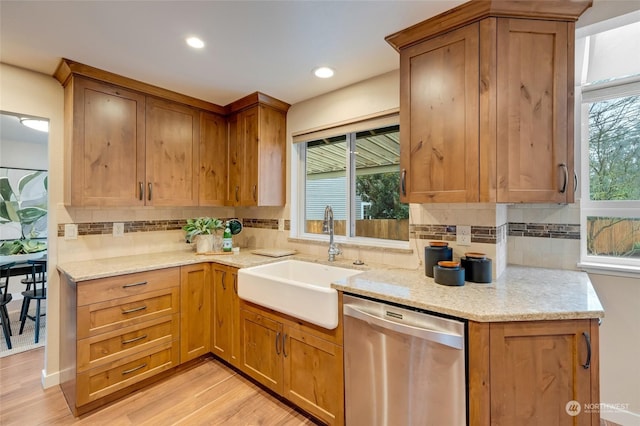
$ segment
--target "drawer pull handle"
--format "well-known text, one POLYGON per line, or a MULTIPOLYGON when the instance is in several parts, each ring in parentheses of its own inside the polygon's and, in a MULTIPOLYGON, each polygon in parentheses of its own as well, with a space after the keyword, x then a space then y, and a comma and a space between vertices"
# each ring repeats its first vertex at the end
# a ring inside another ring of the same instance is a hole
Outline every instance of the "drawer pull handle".
POLYGON ((121 341, 121 344, 124 345, 132 343, 137 341, 142 340, 148 337, 147 334, 143 334, 145 335, 140 336, 130 339, 121 341))
POLYGON ((223 290, 226 290, 226 271, 223 271, 222 273, 222 277, 221 281, 223 290))
POLYGON ((282 350, 284 357, 288 357, 288 355, 286 349, 286 343, 287 337, 288 337, 286 333, 283 335, 282 344, 282 350))
POLYGON ((568 180, 568 168, 566 164, 564 163, 562 163, 558 166, 562 168, 564 173, 564 177, 563 184, 559 192, 561 193, 565 193, 567 188, 568 180))
POLYGON ((143 201, 144 197, 144 189, 143 182, 139 182, 139 200, 142 201, 143 201))
POLYGON ((276 354, 279 355, 280 355, 279 343, 280 339, 280 334, 279 330, 276 334, 275 339, 275 346, 276 354))
POLYGON ((122 314, 128 314, 140 311, 142 311, 147 309, 147 306, 145 305, 142 306, 122 311, 122 314))
POLYGON ((122 375, 125 375, 130 374, 138 370, 145 368, 147 365, 147 363, 143 363, 143 364, 133 368, 126 370, 122 371, 122 375))
POLYGON ((589 333, 585 332, 582 333, 585 339, 587 346, 587 356, 586 363, 582 365, 584 369, 588 369, 590 368, 592 351, 591 348, 591 341, 589 333))
POLYGON ((237 275, 233 275, 233 282, 234 292, 237 296, 238 293, 237 282, 237 275))
POLYGON ((138 286, 145 285, 149 282, 145 281, 141 281, 143 282, 132 283, 123 285, 122 288, 128 288, 138 286))

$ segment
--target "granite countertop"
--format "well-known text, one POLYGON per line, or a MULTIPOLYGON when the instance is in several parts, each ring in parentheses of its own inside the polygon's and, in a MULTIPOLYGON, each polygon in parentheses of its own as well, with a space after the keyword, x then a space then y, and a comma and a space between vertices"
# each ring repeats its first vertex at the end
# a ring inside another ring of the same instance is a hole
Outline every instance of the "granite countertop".
MULTIPOLYGON (((604 317, 604 311, 587 274, 583 272, 515 266, 509 266, 498 280, 490 284, 467 283, 460 287, 452 287, 436 284, 433 279, 425 276, 423 269, 411 270, 371 264, 355 267, 349 260, 341 259, 331 265, 363 270, 360 274, 335 282, 332 286, 337 290, 480 322, 575 319, 604 317)), ((180 251, 62 263, 57 268, 72 281, 78 282, 118 275, 206 262, 213 262, 237 268, 244 268, 291 258, 300 260, 324 263, 329 262, 305 255, 297 255, 279 258, 260 256, 246 250, 233 255, 197 255, 192 251, 180 251)))

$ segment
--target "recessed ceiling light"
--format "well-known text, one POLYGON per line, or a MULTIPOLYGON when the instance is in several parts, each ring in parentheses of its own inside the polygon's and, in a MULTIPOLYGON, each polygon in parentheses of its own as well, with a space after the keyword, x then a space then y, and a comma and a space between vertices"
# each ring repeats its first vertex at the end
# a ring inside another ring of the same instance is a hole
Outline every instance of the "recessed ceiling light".
POLYGON ((329 78, 333 76, 335 71, 331 68, 327 67, 322 66, 324 67, 319 67, 314 70, 314 75, 319 78, 329 78))
POLYGON ((48 120, 44 120, 31 118, 27 117, 20 118, 20 123, 27 127, 43 132, 48 132, 49 124, 48 120))
POLYGON ((204 47, 204 45, 205 45, 203 41, 197 37, 190 37, 186 39, 187 44, 192 47, 195 48, 199 49, 204 47))

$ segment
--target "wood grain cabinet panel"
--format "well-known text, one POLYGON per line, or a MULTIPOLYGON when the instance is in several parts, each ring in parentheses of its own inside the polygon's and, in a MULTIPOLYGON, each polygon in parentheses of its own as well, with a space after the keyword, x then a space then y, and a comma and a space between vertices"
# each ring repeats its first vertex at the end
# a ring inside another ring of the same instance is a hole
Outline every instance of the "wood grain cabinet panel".
POLYGON ((194 108, 179 104, 154 98, 148 97, 146 108, 146 204, 157 206, 198 206, 199 188, 198 190, 200 139, 200 118, 199 111, 194 108))
POLYGON ((296 405, 330 425, 344 425, 344 385, 342 331, 342 323, 335 330, 327 330, 265 308, 241 300, 241 341, 242 345, 241 370, 269 389, 283 396, 296 405))
POLYGON ((225 118, 219 115, 205 112, 200 113, 199 177, 199 206, 221 206, 225 204, 227 193, 227 184, 228 180, 227 175, 227 122, 225 118))
POLYGON ((239 322, 240 322, 239 303, 237 292, 237 269, 215 264, 212 267, 212 289, 211 293, 212 301, 211 334, 211 352, 234 366, 239 367, 240 351, 239 322))
POLYGON ((145 122, 144 115, 146 100, 144 95, 112 85, 88 79, 75 78, 65 89, 65 125, 67 160, 65 168, 65 203, 78 206, 136 206, 145 204, 140 195, 140 183, 145 181, 145 122))
POLYGON ((583 408, 599 403, 599 327, 597 319, 581 319, 577 320, 533 321, 493 323, 469 323, 469 425, 490 425, 589 425, 598 426, 600 422, 598 410, 587 410, 583 408), (567 406, 574 401, 580 406, 580 412, 574 416, 567 413, 567 406))
POLYGON ((211 289, 210 266, 208 262, 180 267, 181 282, 180 291, 180 362, 183 363, 210 352, 211 297, 211 289))
POLYGON ((230 108, 233 112, 228 117, 228 177, 227 206, 283 206, 285 202, 286 156, 286 112, 289 105, 262 94, 256 93, 231 104, 230 108), (261 101, 264 97, 269 104, 261 101))
POLYGON ((386 38, 400 52, 401 198, 404 202, 498 202, 502 203, 533 202, 569 203, 574 201, 574 104, 573 100, 575 21, 592 2, 578 0, 574 2, 549 2, 533 7, 531 2, 470 2, 386 38))

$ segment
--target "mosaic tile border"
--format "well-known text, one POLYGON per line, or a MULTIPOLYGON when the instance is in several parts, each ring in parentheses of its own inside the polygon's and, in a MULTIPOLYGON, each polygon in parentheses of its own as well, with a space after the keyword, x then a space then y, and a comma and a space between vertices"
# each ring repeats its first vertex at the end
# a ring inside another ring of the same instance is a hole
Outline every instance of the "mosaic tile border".
MULTIPOLYGON (((472 242, 492 244, 504 242, 507 236, 531 237, 580 240, 580 224, 523 223, 512 222, 497 227, 485 226, 471 226, 471 232, 472 242)), ((411 239, 456 241, 456 225, 410 224, 409 233, 411 239)), ((186 224, 186 219, 179 220, 124 221, 124 233, 179 230, 186 224)), ((78 223, 78 235, 107 235, 113 233, 113 222, 96 222, 92 223, 78 223)), ((241 218, 244 228, 278 230, 278 219, 241 218)), ((57 231, 58 237, 64 237, 64 224, 58 224, 57 231)), ((291 221, 287 219, 283 222, 285 231, 291 230, 291 221)))
POLYGON ((547 238, 565 239, 580 240, 580 224, 556 224, 534 223, 520 223, 510 222, 509 227, 508 236, 534 237, 547 238))

